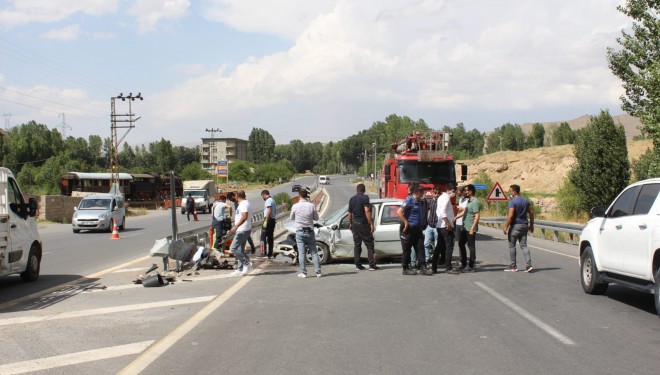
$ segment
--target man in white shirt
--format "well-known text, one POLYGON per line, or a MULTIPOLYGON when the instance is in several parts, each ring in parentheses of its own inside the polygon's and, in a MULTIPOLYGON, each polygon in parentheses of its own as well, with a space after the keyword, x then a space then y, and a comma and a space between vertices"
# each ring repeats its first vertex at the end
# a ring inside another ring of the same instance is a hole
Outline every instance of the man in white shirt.
POLYGON ((252 264, 245 252, 245 243, 251 234, 251 220, 250 205, 246 198, 245 191, 239 190, 236 194, 238 204, 236 212, 234 225, 231 230, 235 235, 229 250, 235 255, 237 262, 237 266, 235 271, 233 271, 231 275, 236 276, 243 276, 247 274, 252 266, 252 264))
POLYGON ((438 263, 444 266, 447 274, 452 274, 456 275, 460 273, 452 268, 452 258, 454 243, 454 212, 451 200, 455 195, 456 187, 454 183, 447 183, 445 192, 438 198, 436 212, 438 220, 436 226, 438 230, 439 237, 432 258, 432 269, 433 273, 437 272, 438 263))
POLYGON ((231 216, 232 210, 230 206, 226 202, 226 196, 222 195, 219 200, 215 202, 212 208, 212 222, 211 226, 213 227, 215 235, 215 241, 213 247, 216 250, 222 251, 222 237, 224 233, 223 226, 223 221, 227 216, 231 216))

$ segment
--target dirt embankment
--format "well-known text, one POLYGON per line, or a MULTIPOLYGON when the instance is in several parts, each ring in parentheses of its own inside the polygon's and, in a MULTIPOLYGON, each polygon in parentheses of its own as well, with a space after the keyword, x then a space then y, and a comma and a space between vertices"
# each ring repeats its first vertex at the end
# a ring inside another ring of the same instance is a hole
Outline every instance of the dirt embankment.
MULTIPOLYGON (((533 197, 534 201, 542 205, 548 210, 553 210, 556 206, 556 198, 547 196, 556 194, 568 172, 576 161, 573 151, 573 144, 561 146, 545 147, 517 152, 513 151, 504 151, 482 156, 476 159, 458 161, 468 165, 468 183, 472 182, 481 171, 487 173, 494 182, 499 182, 506 192, 510 184, 518 184, 524 192, 528 193, 533 197)), ((652 147, 652 143, 649 139, 640 141, 628 141, 628 156, 631 161, 637 159, 648 149, 652 147)))

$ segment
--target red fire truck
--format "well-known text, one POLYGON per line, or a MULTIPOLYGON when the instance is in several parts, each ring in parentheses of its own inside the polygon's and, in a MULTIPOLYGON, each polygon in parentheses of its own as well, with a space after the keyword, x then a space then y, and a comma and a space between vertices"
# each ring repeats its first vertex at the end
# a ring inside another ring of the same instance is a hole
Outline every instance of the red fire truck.
MULTIPOLYGON (((447 183, 456 183, 455 159, 447 151, 451 134, 447 132, 434 132, 429 135, 425 135, 420 132, 414 132, 403 139, 392 144, 390 155, 385 159, 382 173, 380 177, 379 197, 384 198, 398 198, 403 199, 407 197, 409 184, 416 182, 429 194, 434 187, 439 187, 443 191, 447 183)), ((461 180, 467 180, 467 165, 461 165, 461 180)))

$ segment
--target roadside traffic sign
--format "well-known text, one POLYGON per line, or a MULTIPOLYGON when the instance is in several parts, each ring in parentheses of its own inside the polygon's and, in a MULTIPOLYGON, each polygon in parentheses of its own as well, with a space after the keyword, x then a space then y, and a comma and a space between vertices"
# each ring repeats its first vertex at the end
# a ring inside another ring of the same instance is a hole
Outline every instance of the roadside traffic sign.
POLYGON ((487 187, 486 184, 473 184, 473 186, 474 186, 476 190, 486 190, 487 187))
POLYGON ((496 182, 489 194, 487 200, 492 201, 504 201, 508 200, 508 199, 502 188, 499 183, 500 182, 496 182))

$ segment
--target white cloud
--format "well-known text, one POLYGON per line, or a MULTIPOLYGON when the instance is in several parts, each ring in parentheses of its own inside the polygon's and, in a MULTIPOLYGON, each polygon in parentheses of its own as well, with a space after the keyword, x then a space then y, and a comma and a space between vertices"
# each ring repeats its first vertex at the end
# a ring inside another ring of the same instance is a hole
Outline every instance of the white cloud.
POLYGON ((13 5, 0 10, 0 23, 5 29, 9 29, 35 22, 38 23, 50 23, 60 21, 65 19, 76 13, 81 13, 95 16, 99 16, 116 12, 117 8, 118 0, 80 0, 76 1, 68 0, 14 0, 7 2, 13 5))
POLYGON ((115 34, 111 32, 94 32, 92 33, 88 33, 89 37, 90 37, 95 40, 110 40, 115 38, 115 34))
POLYGON ((76 24, 77 25, 70 25, 59 29, 51 30, 41 35, 41 37, 48 40, 67 41, 74 40, 78 39, 81 33, 80 26, 76 24))
POLYGON ((140 32, 148 32, 156 30, 158 23, 164 20, 175 20, 185 15, 188 11, 190 4, 190 0, 137 0, 133 6, 127 12, 136 18, 138 23, 140 32))

